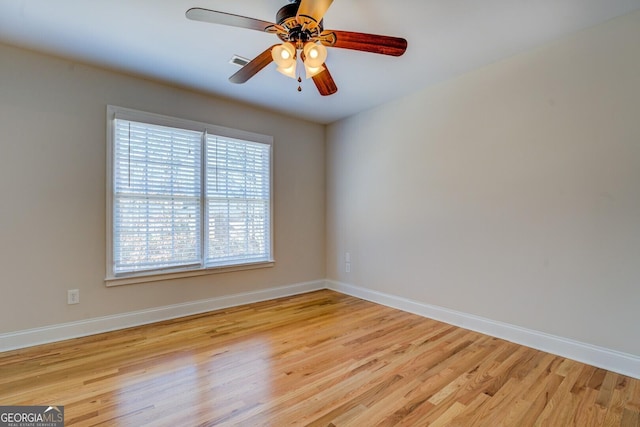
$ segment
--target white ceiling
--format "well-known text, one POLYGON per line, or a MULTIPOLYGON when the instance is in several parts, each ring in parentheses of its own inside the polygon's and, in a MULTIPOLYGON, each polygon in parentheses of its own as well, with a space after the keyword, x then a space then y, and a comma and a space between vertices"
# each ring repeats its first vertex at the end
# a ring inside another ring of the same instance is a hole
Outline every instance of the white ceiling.
POLYGON ((328 65, 339 89, 337 94, 322 98, 311 81, 304 81, 302 93, 297 91, 297 82, 278 73, 273 63, 243 85, 230 84, 228 77, 239 69, 228 62, 234 53, 251 59, 278 41, 277 36, 256 31, 193 21, 185 19, 185 11, 192 7, 202 7, 273 22, 277 11, 288 0, 0 0, 0 42, 23 47, 155 79, 282 112, 321 123, 328 123, 537 46, 562 36, 640 8, 640 0, 335 0, 325 17, 325 29, 365 32, 402 37, 408 40, 408 51, 400 58, 340 49, 329 49, 328 65))

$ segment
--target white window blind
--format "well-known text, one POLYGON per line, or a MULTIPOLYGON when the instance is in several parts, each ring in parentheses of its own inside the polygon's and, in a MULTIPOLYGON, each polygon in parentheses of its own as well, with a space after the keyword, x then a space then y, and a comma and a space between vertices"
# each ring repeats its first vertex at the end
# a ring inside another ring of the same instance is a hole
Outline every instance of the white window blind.
POLYGON ((267 260, 270 245, 269 154, 269 147, 264 144, 241 141, 207 135, 206 178, 207 248, 206 265, 214 265, 235 264, 241 261, 257 262, 267 260))
POLYGON ((199 123, 185 122, 190 126, 176 127, 129 119, 126 114, 113 119, 111 176, 112 196, 111 238, 112 264, 107 276, 118 277, 134 274, 143 274, 234 266, 271 261, 271 144, 230 137, 211 133, 212 124, 202 128, 199 123))

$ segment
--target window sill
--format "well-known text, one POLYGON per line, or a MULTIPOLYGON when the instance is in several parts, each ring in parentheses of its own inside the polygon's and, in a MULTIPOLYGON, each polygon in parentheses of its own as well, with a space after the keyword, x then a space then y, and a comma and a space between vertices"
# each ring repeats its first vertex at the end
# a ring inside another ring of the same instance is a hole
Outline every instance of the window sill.
POLYGON ((215 274, 274 267, 276 261, 266 261, 257 263, 232 266, 216 267, 203 269, 175 271, 158 273, 141 273, 134 275, 129 275, 125 277, 109 277, 105 278, 105 286, 110 287, 170 280, 182 278, 193 277, 215 274))

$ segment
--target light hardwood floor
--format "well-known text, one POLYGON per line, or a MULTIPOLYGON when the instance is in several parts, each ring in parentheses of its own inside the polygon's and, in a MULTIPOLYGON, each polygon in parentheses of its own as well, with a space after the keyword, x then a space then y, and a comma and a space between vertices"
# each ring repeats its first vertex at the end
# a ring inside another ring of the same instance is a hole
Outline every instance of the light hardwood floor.
POLYGON ((207 425, 278 426, 301 425, 328 426, 532 426, 640 426, 640 381, 580 363, 330 291, 322 291, 109 333, 0 354, 0 405, 65 405, 66 426, 192 426, 207 425))

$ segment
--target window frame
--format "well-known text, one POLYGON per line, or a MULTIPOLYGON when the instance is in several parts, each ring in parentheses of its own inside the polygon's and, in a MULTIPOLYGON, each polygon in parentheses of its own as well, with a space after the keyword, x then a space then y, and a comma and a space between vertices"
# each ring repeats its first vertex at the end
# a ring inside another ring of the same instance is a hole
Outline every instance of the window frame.
POLYGON ((107 160, 106 183, 106 273, 105 282, 106 286, 112 286, 157 281, 227 272, 271 267, 275 266, 274 245, 273 158, 274 145, 272 136, 265 135, 196 121, 157 114, 107 104, 107 130, 106 134, 107 160), (206 172, 205 165, 206 135, 212 135, 268 145, 269 151, 269 260, 218 266, 205 266, 206 253, 202 252, 200 265, 170 268, 136 272, 114 273, 114 204, 115 194, 114 190, 115 142, 115 119, 129 120, 149 124, 190 130, 203 133, 201 152, 202 171, 201 176, 202 198, 200 207, 202 215, 201 231, 202 247, 206 246, 204 239, 204 228, 206 224, 206 213, 204 193, 206 172))

